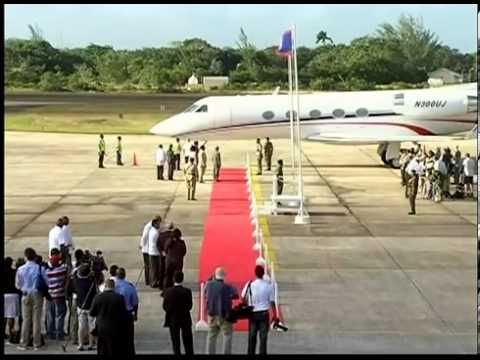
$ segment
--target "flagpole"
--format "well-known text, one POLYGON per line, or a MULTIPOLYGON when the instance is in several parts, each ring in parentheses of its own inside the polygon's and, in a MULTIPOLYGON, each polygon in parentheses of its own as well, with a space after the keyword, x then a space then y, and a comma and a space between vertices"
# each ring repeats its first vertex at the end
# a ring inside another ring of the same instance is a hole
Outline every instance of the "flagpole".
POLYGON ((295 86, 296 104, 297 132, 298 163, 299 174, 298 179, 298 194, 300 198, 300 206, 298 214, 295 219, 295 224, 306 224, 310 223, 310 219, 304 208, 303 176, 302 169, 302 152, 301 139, 300 116, 300 105, 298 83, 298 69, 296 47, 296 27, 294 24, 293 29, 293 57, 295 86))
POLYGON ((288 70, 289 92, 290 110, 289 112, 291 144, 292 171, 292 175, 295 176, 295 151, 294 128, 294 124, 293 115, 294 107, 293 90, 292 67, 292 56, 291 52, 288 56, 288 70))

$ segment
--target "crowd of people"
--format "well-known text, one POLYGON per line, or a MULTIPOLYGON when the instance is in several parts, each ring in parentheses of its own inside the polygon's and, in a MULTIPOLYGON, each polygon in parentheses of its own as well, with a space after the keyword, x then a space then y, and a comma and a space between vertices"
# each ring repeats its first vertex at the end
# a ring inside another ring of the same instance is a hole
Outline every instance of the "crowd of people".
POLYGON ((416 148, 406 149, 401 149, 400 163, 401 179, 401 183, 405 188, 405 197, 409 199, 410 205, 410 215, 416 215, 416 210, 415 201, 419 192, 423 199, 439 202, 445 199, 461 199, 470 197, 474 198, 474 177, 477 173, 477 161, 467 153, 464 156, 457 145, 454 154, 449 147, 442 149, 438 146, 435 151, 422 148, 420 144, 417 144, 416 148), (455 190, 451 191, 452 184, 455 185, 455 190))
MULTIPOLYGON (((163 144, 159 144, 158 148, 155 155, 155 159, 157 170, 157 180, 165 180, 164 173, 167 167, 167 177, 170 181, 174 180, 174 175, 175 171, 181 171, 181 159, 183 154, 184 163, 183 176, 186 184, 187 196, 187 200, 196 200, 195 196, 196 186, 197 182, 204 183, 204 178, 207 167, 208 157, 206 151, 206 142, 199 146, 199 141, 192 141, 188 138, 183 145, 177 137, 175 146, 169 143, 168 150, 164 151, 163 144)), ((219 181, 219 176, 221 165, 221 156, 219 147, 217 145, 212 156, 213 178, 214 181, 219 181)))
MULTIPOLYGON (((5 258, 4 281, 4 296, 5 340, 10 344, 17 344, 18 350, 39 349, 53 343, 66 350, 69 343, 76 345, 78 351, 96 351, 100 355, 135 354, 135 324, 139 308, 138 283, 144 274, 145 285, 160 291, 165 313, 165 325, 169 330, 174 354, 181 354, 181 341, 187 354, 194 354, 191 312, 193 305, 192 291, 183 285, 184 278, 183 265, 187 247, 180 230, 170 222, 164 222, 158 214, 144 226, 139 245, 143 258, 143 266, 136 283, 128 282, 125 268, 115 265, 107 266, 102 251, 98 250, 93 254, 87 249, 74 248, 68 216, 61 217, 49 232, 48 249, 49 256, 47 262, 31 247, 24 249, 24 257, 15 261, 10 257, 5 258)), ((246 283, 240 297, 236 288, 225 282, 225 270, 219 267, 205 286, 205 305, 207 310, 209 327, 206 350, 208 354, 216 354, 216 339, 221 331, 224 337, 223 353, 231 354, 233 326, 235 321, 233 300, 238 299, 250 306, 248 352, 254 354, 258 335, 260 340, 260 353, 266 353, 267 336, 271 322, 269 318, 273 310, 273 322, 278 322, 274 300, 274 285, 264 275, 264 268, 258 264, 255 269, 256 280, 246 283)))

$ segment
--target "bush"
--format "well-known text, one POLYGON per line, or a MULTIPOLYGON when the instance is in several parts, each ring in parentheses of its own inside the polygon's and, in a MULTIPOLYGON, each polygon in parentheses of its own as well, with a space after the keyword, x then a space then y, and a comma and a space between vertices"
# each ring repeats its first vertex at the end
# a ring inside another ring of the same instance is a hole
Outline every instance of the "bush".
POLYGON ((63 91, 65 88, 65 79, 61 73, 46 72, 41 75, 41 77, 38 86, 41 90, 48 91, 63 91))

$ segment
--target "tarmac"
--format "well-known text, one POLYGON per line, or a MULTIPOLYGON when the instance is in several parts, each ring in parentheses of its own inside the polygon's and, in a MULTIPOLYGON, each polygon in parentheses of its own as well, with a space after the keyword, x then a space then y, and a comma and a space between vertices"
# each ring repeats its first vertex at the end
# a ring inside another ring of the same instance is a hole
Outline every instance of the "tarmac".
MULTIPOLYGON (((268 353, 476 353, 476 290, 477 220, 475 200, 455 200, 438 203, 417 199, 417 216, 408 216, 409 207, 400 184, 399 171, 384 167, 373 146, 339 146, 305 142, 302 164, 311 225, 294 225, 292 215, 267 216, 267 224, 271 237, 271 251, 275 259, 280 302, 288 333, 269 332, 268 353)), ((76 248, 102 249, 108 265, 115 264, 126 267, 129 281, 136 282, 142 266, 138 245, 143 226, 156 213, 174 222, 183 232, 188 251, 185 261, 185 282, 198 298, 198 261, 203 233, 203 222, 208 210, 212 176, 210 162, 205 183, 197 186, 197 202, 187 202, 182 174, 177 172, 174 181, 157 181, 153 155, 159 143, 169 144, 173 140, 150 136, 123 136, 124 167, 115 166, 115 136, 106 136, 107 150, 106 169, 99 169, 97 163, 97 136, 84 135, 5 132, 5 256, 21 257, 25 247, 32 246, 46 258, 49 230, 60 215, 69 215, 76 248), (140 166, 131 166, 134 151, 140 166)), ((139 319, 136 325, 136 353, 172 354, 168 329, 163 327, 164 316, 160 292, 145 287, 142 277, 138 283, 140 300, 139 319)), ((254 159, 255 141, 225 141, 206 144, 209 152, 219 144, 225 168, 244 166, 247 148, 254 159)), ((291 180, 289 140, 274 140, 274 159, 284 158, 286 180, 291 180)), ((266 200, 271 193, 272 174, 266 171, 256 178, 266 200)), ((233 353, 246 353, 247 333, 234 333, 233 353)), ((197 331, 194 335, 196 353, 205 353, 206 333, 197 331)), ((457 143, 463 152, 476 153, 476 141, 448 142, 452 149, 457 143)), ((47 342, 47 346, 34 353, 63 353, 59 343, 47 342)), ((19 353, 15 346, 5 344, 5 353, 19 353)), ((75 347, 69 344, 68 353, 76 353, 75 347)), ((286 186, 285 193, 295 188, 291 184, 286 186)), ((192 315, 195 322, 197 311, 194 307, 192 315)), ((428 149, 436 145, 426 143, 428 149)))

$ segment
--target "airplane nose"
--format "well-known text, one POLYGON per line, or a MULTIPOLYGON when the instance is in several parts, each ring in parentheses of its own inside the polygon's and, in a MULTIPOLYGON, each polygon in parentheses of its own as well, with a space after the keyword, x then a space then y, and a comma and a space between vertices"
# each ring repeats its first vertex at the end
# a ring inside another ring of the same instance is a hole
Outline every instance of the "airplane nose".
POLYGON ((150 129, 149 132, 156 135, 165 136, 171 136, 169 137, 175 136, 177 132, 175 115, 162 121, 157 124, 150 129))

